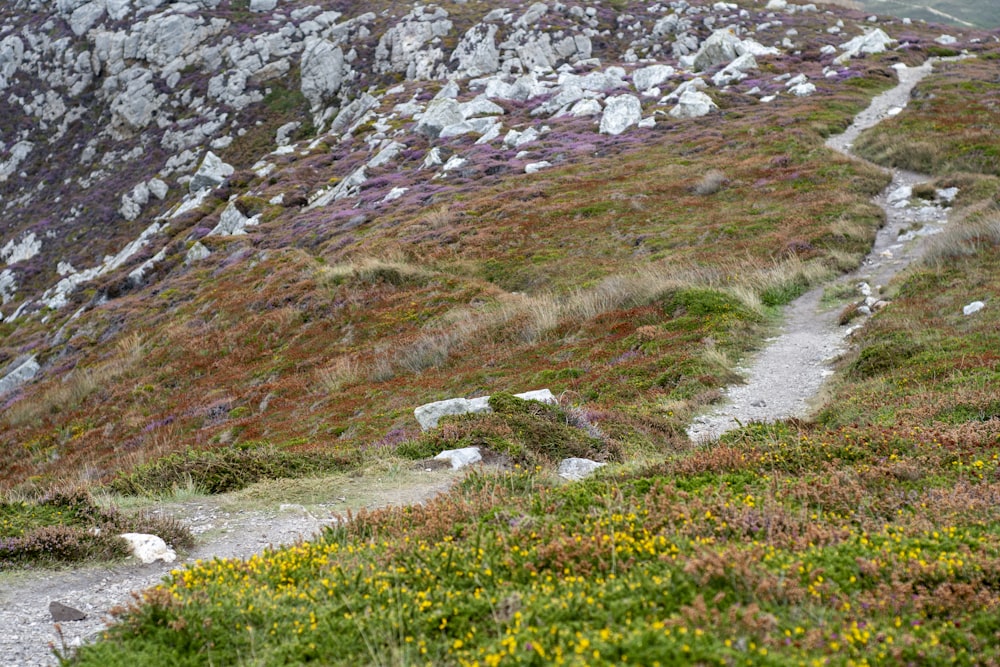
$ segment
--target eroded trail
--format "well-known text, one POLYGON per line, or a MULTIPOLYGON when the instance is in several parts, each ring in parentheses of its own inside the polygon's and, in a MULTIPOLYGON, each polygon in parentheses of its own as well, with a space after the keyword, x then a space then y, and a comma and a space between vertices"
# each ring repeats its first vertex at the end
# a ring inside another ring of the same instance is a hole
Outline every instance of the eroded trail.
MULTIPOLYGON (((756 355, 744 371, 747 383, 727 388, 722 402, 711 412, 696 418, 688 429, 689 438, 697 442, 706 442, 751 421, 768 422, 807 415, 826 378, 833 373, 831 363, 846 348, 846 339, 852 328, 838 325, 838 309, 821 305, 823 293, 829 284, 811 290, 794 301, 786 308, 784 322, 779 335, 768 341, 766 348, 756 355)), ((886 224, 879 230, 872 250, 857 270, 836 280, 837 284, 854 286, 873 305, 880 301, 879 289, 926 252, 926 238, 940 232, 947 220, 946 204, 955 192, 939 192, 938 202, 915 205, 911 199, 913 186, 931 180, 929 176, 891 169, 892 181, 876 200, 886 213, 886 224)), ((844 133, 827 139, 829 148, 858 159, 851 151, 851 146, 862 131, 899 112, 905 107, 914 86, 932 71, 931 61, 917 67, 895 66, 899 80, 895 87, 877 96, 844 133)))
POLYGON ((0 582, 0 667, 22 667, 57 664, 49 645, 75 647, 91 639, 105 628, 111 608, 131 602, 133 593, 155 585, 173 569, 198 560, 218 558, 246 558, 273 545, 290 544, 313 535, 348 509, 417 504, 447 489, 456 477, 451 470, 424 470, 420 469, 380 478, 337 478, 315 482, 316 488, 305 503, 282 503, 273 497, 300 491, 310 480, 286 482, 297 488, 278 491, 263 489, 265 498, 253 497, 253 488, 230 496, 206 497, 156 508, 156 513, 180 518, 196 534, 197 546, 176 563, 155 562, 145 565, 132 558, 110 565, 96 565, 56 571, 35 571, 4 574, 0 582), (50 601, 61 602, 87 614, 86 620, 54 624, 48 609, 50 601))

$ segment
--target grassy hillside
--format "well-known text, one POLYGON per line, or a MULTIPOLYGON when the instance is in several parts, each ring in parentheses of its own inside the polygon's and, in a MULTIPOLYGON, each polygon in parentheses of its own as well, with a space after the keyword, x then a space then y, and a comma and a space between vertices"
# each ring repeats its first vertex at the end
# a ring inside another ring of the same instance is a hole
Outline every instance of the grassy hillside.
MULTIPOLYGON (((709 400, 727 373, 709 361, 741 353, 757 341, 770 312, 766 304, 781 303, 803 286, 811 262, 834 270, 871 233, 868 197, 884 183, 883 176, 832 157, 818 147, 824 131, 807 114, 788 115, 786 128, 756 150, 729 154, 729 160, 698 156, 697 169, 677 150, 617 156, 613 176, 580 191, 603 192, 614 211, 595 214, 607 229, 623 230, 615 174, 632 170, 671 169, 664 185, 670 195, 655 199, 658 181, 643 178, 640 203, 648 211, 675 205, 682 192, 711 166, 731 178, 728 187, 699 200, 690 195, 689 214, 711 233, 701 242, 675 219, 670 252, 687 258, 681 282, 672 271, 537 301, 559 316, 546 321, 527 308, 503 327, 477 329, 475 373, 450 347, 441 366, 429 365, 415 374, 390 357, 394 375, 413 379, 393 393, 411 400, 430 381, 451 390, 544 383, 582 399, 594 421, 633 458, 637 451, 656 452, 663 459, 607 469, 583 483, 563 484, 531 464, 496 474, 472 474, 456 489, 421 508, 390 509, 353 516, 312 541, 243 561, 216 561, 176 572, 132 607, 96 646, 83 648, 73 664, 991 664, 1000 661, 996 641, 1000 603, 999 523, 995 500, 1000 482, 1000 313, 991 299, 1000 291, 1000 182, 987 161, 961 158, 981 118, 951 113, 934 134, 940 154, 956 157, 933 162, 938 187, 960 186, 950 227, 924 261, 892 286, 893 301, 856 335, 857 351, 846 359, 816 420, 750 426, 700 448, 683 441, 678 429, 697 403, 709 400), (740 239, 740 231, 763 206, 802 214, 793 227, 777 219, 740 239), (578 304, 612 285, 631 285, 626 292, 587 312, 578 304), (988 306, 973 315, 962 315, 962 306, 983 299, 988 306), (739 224, 727 231, 721 225, 738 211, 739 224), (792 262, 796 270, 776 272, 771 265, 792 262), (711 256, 710 273, 697 257, 711 256)), ((934 104, 945 101, 941 86, 967 90, 965 105, 990 105, 995 90, 982 82, 991 60, 951 64, 917 91, 917 103, 862 138, 861 145, 907 146, 934 107, 918 103, 932 89, 934 104)), ((358 264, 326 273, 338 286, 391 275, 381 284, 387 298, 404 291, 397 308, 428 286, 429 277, 408 264, 358 264)), ((589 225, 590 216, 560 212, 558 191, 545 188, 530 208, 556 235, 566 214, 589 225)), ((497 282, 483 283, 483 266, 464 256, 466 286, 484 285, 480 300, 500 299, 497 282)), ((377 366, 370 357, 331 372, 330 381, 348 385, 377 366)), ((406 401, 386 397, 389 412, 365 423, 408 429, 403 422, 406 401)), ((824 104, 814 110, 841 126, 864 97, 842 105, 824 104)), ((572 259, 552 260, 546 281, 558 292, 572 259)), ((752 144, 759 123, 719 129, 752 144)), ((473 422, 493 437, 503 429, 496 417, 473 422)), ((606 238, 593 241, 598 268, 606 238)), ((448 431, 462 437, 469 419, 448 431)))

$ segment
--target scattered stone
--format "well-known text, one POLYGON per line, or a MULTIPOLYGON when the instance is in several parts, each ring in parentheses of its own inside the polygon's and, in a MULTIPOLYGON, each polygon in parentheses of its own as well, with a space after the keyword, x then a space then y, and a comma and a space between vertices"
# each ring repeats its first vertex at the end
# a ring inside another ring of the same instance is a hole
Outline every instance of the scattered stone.
POLYGON ((524 170, 526 174, 533 174, 538 172, 544 169, 552 166, 552 163, 547 161, 539 161, 537 162, 529 163, 525 165, 524 170))
POLYGON ((474 464, 482 461, 482 456, 479 447, 468 447, 454 450, 445 450, 435 456, 435 460, 449 461, 453 469, 457 470, 474 464))
POLYGON ((980 311, 985 307, 985 303, 981 301, 974 301, 963 307, 963 314, 967 316, 975 313, 980 311))
POLYGON ((85 620, 87 616, 84 612, 57 601, 51 601, 49 605, 49 609, 53 622, 59 623, 66 622, 72 622, 85 620))
POLYGON ((558 475, 563 478, 568 480, 575 481, 581 480, 591 475, 598 469, 606 465, 604 462, 598 462, 584 458, 568 458, 561 461, 558 467, 558 475))
POLYGON ((120 535, 128 544, 134 556, 146 565, 159 560, 169 563, 176 559, 176 553, 166 545, 162 538, 155 535, 136 533, 128 533, 120 535))

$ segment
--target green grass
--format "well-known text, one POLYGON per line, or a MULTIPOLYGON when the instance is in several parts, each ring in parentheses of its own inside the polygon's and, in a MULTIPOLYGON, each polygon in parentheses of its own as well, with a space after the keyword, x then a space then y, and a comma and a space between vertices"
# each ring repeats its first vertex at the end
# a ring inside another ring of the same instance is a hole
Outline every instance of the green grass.
POLYGON ((990 60, 976 59, 936 64, 933 73, 916 86, 905 112, 862 133, 853 148, 858 154, 878 163, 928 174, 947 175, 968 172, 1000 176, 1000 147, 996 141, 1000 128, 996 106, 1000 88, 995 76, 996 67, 990 60))
POLYGON ((266 443, 248 443, 238 447, 203 451, 189 450, 183 453, 175 453, 138 466, 132 471, 120 474, 108 484, 108 491, 125 495, 158 495, 167 494, 178 488, 192 487, 201 492, 213 494, 239 490, 259 481, 306 476, 356 467, 360 458, 317 451, 309 452, 294 452, 283 450, 266 443))
POLYGON ((86 491, 75 491, 54 493, 39 499, 19 499, 9 498, 0 500, 0 569, 59 565, 90 561, 103 561, 122 558, 130 554, 127 544, 117 536, 122 533, 133 532, 156 533, 175 548, 188 548, 193 546, 193 538, 187 528, 173 520, 148 517, 141 514, 129 515, 115 509, 99 507, 86 491))

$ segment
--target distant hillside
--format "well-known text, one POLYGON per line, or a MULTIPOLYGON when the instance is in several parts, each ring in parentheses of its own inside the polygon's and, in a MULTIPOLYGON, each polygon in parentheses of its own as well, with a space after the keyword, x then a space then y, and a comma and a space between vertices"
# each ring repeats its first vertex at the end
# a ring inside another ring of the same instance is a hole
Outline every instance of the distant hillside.
POLYGON ((970 27, 993 28, 1000 27, 1000 4, 995 0, 861 0, 859 4, 867 11, 925 21, 970 27))

